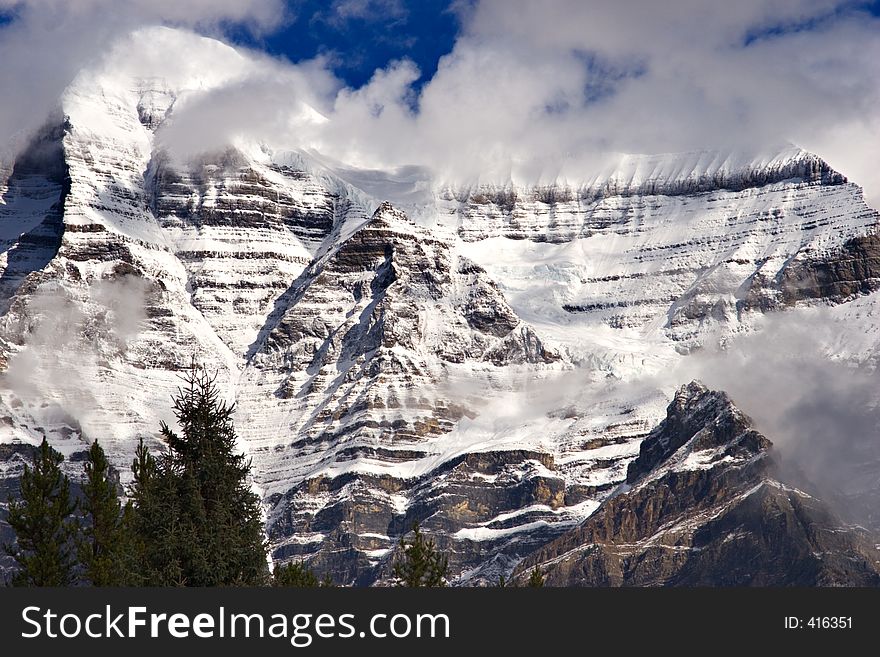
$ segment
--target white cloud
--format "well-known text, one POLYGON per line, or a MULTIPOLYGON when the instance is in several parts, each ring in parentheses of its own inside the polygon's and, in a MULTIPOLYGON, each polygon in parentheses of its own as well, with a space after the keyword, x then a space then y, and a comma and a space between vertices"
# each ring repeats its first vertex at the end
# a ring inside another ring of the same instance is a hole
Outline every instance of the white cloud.
POLYGON ((242 22, 262 31, 275 26, 284 17, 285 7, 279 0, 189 0, 182 2, 175 0, 128 0, 122 2, 108 0, 0 0, 0 9, 19 13, 24 20, 45 26, 64 25, 84 18, 101 23, 146 23, 158 21, 192 25, 216 26, 220 21, 242 22))
POLYGON ((385 18, 398 18, 408 14, 402 0, 334 0, 330 10, 331 16, 340 21, 355 19, 368 20, 378 16, 385 18))
POLYGON ((80 298, 50 282, 39 287, 27 298, 18 327, 28 348, 13 353, 0 379, 2 384, 35 408, 44 408, 57 401, 63 404, 65 414, 84 424, 100 405, 96 403, 94 392, 83 386, 81 381, 90 379, 100 362, 124 352, 129 342, 139 334, 145 317, 145 297, 149 287, 142 278, 124 277, 119 279, 94 280, 80 298))
MULTIPOLYGON (((728 392, 738 407, 755 419, 756 428, 768 436, 780 453, 782 466, 795 468, 794 478, 804 478, 832 501, 837 495, 877 495, 877 471, 871 465, 880 462, 880 406, 876 393, 880 379, 880 372, 870 360, 862 362, 860 357, 841 357, 834 346, 864 343, 863 325, 843 319, 826 307, 772 314, 764 317, 759 324, 760 331, 733 339, 723 351, 715 350, 689 357, 671 376, 678 382, 698 377, 712 388, 728 392)), ((858 522, 868 522, 867 518, 857 516, 863 510, 843 509, 855 514, 858 522)))
MULTIPOLYGON (((880 130, 880 22, 846 0, 746 0, 737 3, 676 0, 670 2, 483 0, 458 12, 464 24, 452 51, 440 61, 437 73, 416 94, 417 69, 408 61, 392 62, 361 89, 344 89, 322 60, 296 66, 249 53, 255 64, 250 73, 181 103, 163 137, 183 150, 217 147, 220 142, 245 137, 283 147, 313 148, 336 160, 368 168, 393 168, 410 163, 430 167, 442 178, 588 178, 598 152, 663 152, 707 148, 758 149, 787 140, 818 153, 847 175, 866 186, 870 200, 880 206, 880 174, 873 152, 880 130), (329 120, 317 122, 305 103, 329 120)), ((0 84, 19 93, 4 100, 0 137, 33 127, 36 107, 49 107, 76 69, 94 61, 123 26, 169 21, 207 30, 221 20, 240 21, 265 30, 284 18, 283 8, 276 2, 131 2, 125 12, 109 11, 109 0, 85 0, 71 9, 62 0, 31 0, 18 25, 0 32, 0 58, 9 63, 0 73, 0 84)), ((332 6, 338 16, 355 17, 406 8, 395 0, 340 0, 332 6)))
POLYGON ((4 90, 0 116, 0 154, 6 148, 20 146, 20 142, 43 122, 56 107, 63 91, 82 68, 94 64, 120 35, 146 25, 165 24, 195 28, 206 33, 218 34, 223 22, 237 23, 257 33, 272 29, 287 18, 284 0, 155 0, 75 0, 0 0, 0 10, 13 12, 14 20, 0 28, 0 89, 4 90))
POLYGON ((573 180, 588 176, 595 155, 600 151, 663 152, 708 148, 758 149, 788 141, 819 153, 846 174, 866 186, 870 199, 880 206, 880 178, 873 151, 880 135, 880 20, 854 10, 851 3, 831 0, 750 0, 733 4, 686 0, 666 2, 484 0, 465 15, 464 31, 414 104, 408 86, 416 77, 411 66, 397 62, 375 75, 365 90, 340 92, 322 132, 309 132, 309 145, 343 161, 375 169, 410 163, 431 166, 443 178, 551 178, 561 174, 573 180))
POLYGON ((485 171, 507 159, 514 169, 543 164, 551 169, 566 157, 573 166, 565 167, 576 176, 578 155, 605 149, 633 152, 659 152, 728 146, 752 148, 785 140, 834 152, 845 172, 880 191, 875 169, 861 165, 871 144, 877 143, 880 84, 880 21, 848 11, 831 18, 830 11, 842 3, 811 1, 716 3, 684 0, 677 2, 537 2, 485 0, 478 5, 464 33, 422 95, 419 122, 430 152, 442 166, 457 169, 462 160, 485 171), (746 37, 774 26, 800 26, 812 19, 819 20, 813 29, 772 35, 745 46, 746 37), (597 87, 607 92, 596 100, 583 90, 597 87), (836 138, 847 133, 854 138, 841 145, 836 138), (847 151, 862 151, 861 156, 846 157, 847 151))

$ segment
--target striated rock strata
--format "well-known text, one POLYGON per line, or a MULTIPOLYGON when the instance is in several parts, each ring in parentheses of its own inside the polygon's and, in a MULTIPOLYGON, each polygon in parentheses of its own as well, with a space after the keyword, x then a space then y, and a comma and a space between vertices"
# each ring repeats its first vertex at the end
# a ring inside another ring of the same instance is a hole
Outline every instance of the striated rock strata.
POLYGON ((527 578, 529 567, 539 566, 545 573, 548 586, 874 586, 880 584, 880 554, 872 537, 862 528, 844 526, 821 501, 776 479, 770 441, 753 429, 750 419, 739 411, 724 393, 710 391, 695 382, 681 388, 668 408, 666 418, 642 443, 638 457, 628 465, 627 483, 584 523, 536 552, 518 568, 519 578, 527 578))

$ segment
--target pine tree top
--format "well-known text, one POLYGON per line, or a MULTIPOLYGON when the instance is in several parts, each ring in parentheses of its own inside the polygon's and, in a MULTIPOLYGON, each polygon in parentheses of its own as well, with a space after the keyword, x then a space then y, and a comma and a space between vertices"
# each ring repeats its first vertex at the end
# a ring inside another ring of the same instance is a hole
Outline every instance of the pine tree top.
POLYGON ((70 495, 69 481, 60 468, 64 457, 51 447, 45 437, 39 447, 34 450, 32 467, 26 464, 20 482, 20 498, 9 501, 7 521, 16 533, 16 545, 5 545, 5 551, 16 559, 21 569, 13 580, 13 584, 31 586, 66 586, 73 582, 74 576, 73 542, 75 527, 72 517, 77 505, 70 495))
POLYGON ((433 540, 424 538, 418 523, 413 523, 413 539, 409 543, 402 536, 399 544, 401 556, 395 563, 393 567, 394 576, 399 586, 412 587, 445 587, 449 576, 448 558, 438 551, 433 540))
POLYGON ((275 567, 272 580, 272 585, 278 587, 296 587, 303 588, 326 587, 333 587, 334 585, 328 574, 323 580, 319 580, 313 570, 302 561, 293 561, 286 564, 282 564, 275 567))
POLYGON ((544 587, 544 577, 539 567, 536 564, 529 578, 527 586, 531 587, 544 587))

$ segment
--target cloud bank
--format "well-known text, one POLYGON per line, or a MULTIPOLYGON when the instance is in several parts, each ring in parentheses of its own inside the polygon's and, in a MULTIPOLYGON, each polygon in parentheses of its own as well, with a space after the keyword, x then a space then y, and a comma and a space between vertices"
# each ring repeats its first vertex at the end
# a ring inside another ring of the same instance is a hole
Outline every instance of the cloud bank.
POLYGON ((880 378, 876 352, 859 355, 857 345, 867 343, 861 324, 851 323, 834 309, 818 307, 763 316, 757 326, 759 330, 733 338, 722 349, 714 348, 692 355, 667 375, 666 388, 697 378, 711 388, 727 392, 739 408, 753 418, 757 428, 773 442, 780 455, 784 476, 833 502, 848 519, 876 527, 880 517, 867 501, 880 497, 880 480, 877 469, 880 459, 880 403, 877 394, 880 378))
POLYGON ((127 0, 123 2, 110 0, 0 0, 0 11, 11 20, 0 27, 0 88, 4 91, 0 107, 0 151, 20 147, 29 134, 40 126, 57 106, 62 93, 80 70, 96 64, 120 36, 144 26, 162 24, 195 29, 205 34, 222 35, 222 26, 232 23, 254 32, 271 30, 288 18, 287 6, 280 0, 127 0))
MULTIPOLYGON (((261 65, 253 74, 213 89, 179 109, 166 138, 171 145, 183 135, 199 135, 185 150, 215 148, 236 137, 269 142, 275 147, 311 149, 352 166, 387 169, 413 164, 432 168, 440 178, 524 179, 584 178, 598 152, 659 153, 711 148, 755 151, 788 141, 818 153, 866 188, 875 205, 880 204, 880 181, 874 147, 880 136, 880 22, 862 3, 847 0, 746 0, 736 3, 675 0, 670 2, 483 0, 456 4, 463 28, 451 52, 442 58, 433 79, 416 89, 419 72, 410 60, 390 62, 359 89, 347 88, 321 60, 294 64, 249 53, 261 65)), ((262 0, 182 3, 149 0, 121 4, 94 0, 72 4, 58 0, 0 1, 0 8, 13 9, 17 18, 0 30, 1 86, 18 92, 5 98, 0 130, 3 141, 34 128, 39 106, 48 111, 78 69, 93 64, 120 34, 144 25, 173 24, 222 37, 222 26, 233 24, 267 32, 294 15, 284 3, 262 0)), ((406 11, 403 3, 343 2, 331 6, 339 22, 358 17, 368 10, 406 11)), ((175 52, 168 60, 186 60, 187 52, 175 52)))

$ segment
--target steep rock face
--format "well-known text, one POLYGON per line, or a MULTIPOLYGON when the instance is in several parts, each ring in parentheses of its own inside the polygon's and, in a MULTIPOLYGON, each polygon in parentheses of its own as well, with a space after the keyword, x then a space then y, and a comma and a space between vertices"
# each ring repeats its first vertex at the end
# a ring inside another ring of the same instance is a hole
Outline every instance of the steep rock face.
MULTIPOLYGON (((269 535, 286 545, 279 553, 285 557, 304 550, 342 581, 365 577, 349 557, 360 552, 361 567, 390 548, 390 536, 406 530, 413 520, 432 516, 432 524, 450 531, 461 525, 442 516, 450 515, 467 493, 445 490, 440 473, 453 470, 437 446, 461 418, 476 415, 477 395, 471 405, 448 388, 456 379, 474 386, 485 385, 488 394, 508 366, 545 366, 559 360, 515 314, 482 269, 456 253, 450 243, 435 238, 389 204, 383 202, 365 225, 313 264, 285 295, 285 308, 269 320, 240 384, 239 410, 248 420, 250 441, 261 486, 274 493, 269 535), (281 437, 274 431, 278 417, 261 411, 269 394, 288 423, 290 434, 281 437), (283 447, 285 458, 277 459, 277 451, 283 447), (338 558, 343 547, 349 556, 338 558)), ((517 498, 494 501, 505 512, 516 508, 517 498)), ((510 455, 510 461, 520 467, 532 455, 510 455)))
POLYGON ((138 437, 154 437, 158 420, 165 417, 169 391, 174 389, 179 371, 196 355, 228 381, 229 354, 200 313, 189 302, 186 272, 172 252, 150 207, 143 177, 152 156, 152 134, 139 120, 140 85, 120 85, 116 79, 97 73, 84 75, 66 91, 62 102, 66 120, 51 134, 58 144, 55 152, 61 163, 44 171, 64 170, 65 179, 58 205, 57 243, 51 256, 41 266, 32 268, 19 284, 0 323, 6 365, 0 411, 11 418, 5 439, 38 443, 43 433, 68 457, 86 448, 89 441, 101 438, 115 467, 127 472, 138 437))
MULTIPOLYGON (((860 188, 833 171, 818 157, 790 147, 768 158, 726 157, 704 153, 671 155, 664 158, 631 156, 618 164, 619 169, 577 188, 559 184, 548 187, 511 186, 501 189, 446 190, 439 199, 440 220, 454 228, 466 243, 465 252, 502 283, 513 307, 520 315, 543 318, 535 323, 537 330, 555 332, 560 323, 593 332, 614 329, 616 341, 651 342, 654 357, 671 345, 681 353, 702 345, 706 335, 715 331, 730 332, 767 307, 750 301, 765 294, 774 295, 774 282, 793 261, 813 262, 820 254, 834 261, 844 243, 873 232, 879 214, 864 203, 860 188)), ((606 359, 602 366, 619 377, 626 374, 613 354, 601 353, 561 334, 560 338, 574 358, 606 359)), ((869 272, 855 270, 848 276, 850 289, 872 289, 858 281, 869 272)), ((817 300, 837 292, 816 288, 817 300)))
POLYGON ((30 273, 41 269, 49 263, 60 247, 64 201, 69 188, 69 178, 62 148, 62 140, 66 126, 58 125, 44 129, 38 134, 16 160, 12 168, 1 177, 0 197, 4 201, 0 205, 0 307, 5 310, 9 301, 30 273))
POLYGON ((717 194, 734 193, 780 184, 835 186, 847 184, 848 180, 816 155, 788 147, 783 147, 769 155, 750 158, 742 154, 705 151, 653 156, 626 155, 611 161, 606 169, 578 185, 559 183, 548 185, 479 185, 475 187, 446 186, 439 191, 442 206, 459 218, 458 233, 469 242, 497 235, 543 242, 565 242, 592 235, 595 231, 625 226, 629 215, 644 214, 652 209, 642 201, 627 203, 621 199, 660 197, 698 196, 709 193, 717 194))
MULTIPOLYGON (((177 93, 155 80, 120 81, 96 75, 68 90, 66 127, 53 136, 60 175, 44 163, 41 176, 60 181, 46 205, 57 224, 57 242, 40 265, 20 274, 1 324, 5 383, 0 408, 8 422, 1 435, 8 444, 37 443, 44 434, 67 456, 70 475, 81 476, 72 460, 98 437, 125 478, 138 437, 153 445, 160 418, 170 422, 168 399, 178 382, 177 374, 195 356, 213 370, 239 408, 238 423, 243 448, 254 454, 256 484, 272 505, 284 494, 297 499, 276 506, 270 531, 283 558, 297 541, 314 548, 312 524, 299 521, 311 512, 340 539, 327 539, 322 555, 350 542, 349 559, 326 564, 340 581, 363 580, 411 521, 434 513, 439 521, 447 500, 428 472, 456 469, 445 464, 467 451, 437 446, 460 419, 473 416, 483 394, 505 389, 507 368, 557 367, 559 358, 518 318, 483 269, 459 255, 453 243, 436 238, 387 205, 368 221, 363 195, 329 176, 308 171, 295 159, 234 150, 189 163, 174 162, 156 148, 152 130, 162 125, 177 93), (349 527, 336 527, 339 514, 371 509, 349 527), (454 388, 472 387, 471 402, 454 388), (329 489, 336 497, 332 504, 322 497, 329 489)), ((496 485, 481 504, 483 521, 514 510, 522 497, 543 502, 555 499, 562 480, 547 476, 539 461, 547 455, 512 450, 483 469, 511 471, 503 481, 519 481, 522 492, 509 496, 496 485)), ((461 528, 457 507, 451 503, 443 531, 461 528)), ((467 556, 472 565, 487 551, 477 542, 467 556)), ((30 172, 28 156, 24 154, 17 170, 30 172)), ((4 198, 14 200, 21 174, 4 198)), ((24 240, 10 240, 9 252, 22 248, 24 240)), ((469 491, 463 483, 456 496, 466 500, 469 491)))
MULTIPOLYGON (((37 443, 44 432, 66 453, 83 449, 88 441, 100 437, 116 467, 126 474, 138 437, 154 438, 160 419, 169 420, 168 400, 179 381, 178 374, 194 357, 216 372, 231 401, 245 351, 256 338, 275 300, 311 261, 332 228, 366 216, 361 204, 346 195, 348 188, 272 162, 263 154, 235 150, 203 156, 200 161, 172 161, 157 143, 154 130, 163 125, 177 98, 191 86, 210 86, 213 77, 177 80, 120 73, 112 60, 80 75, 61 99, 65 119, 43 133, 16 162, 3 189, 2 230, 10 236, 3 246, 2 292, 8 309, 0 319, 0 354, 6 391, 0 398, 0 411, 12 419, 2 438, 37 443)), ((214 57, 238 59, 237 52, 216 42, 163 30, 142 35, 155 48, 169 39, 195 40, 214 57)))
POLYGON ((254 341, 274 303, 311 261, 337 224, 366 219, 365 210, 357 201, 347 197, 345 187, 330 187, 304 171, 266 161, 258 161, 237 150, 231 150, 182 166, 170 162, 160 153, 154 159, 147 174, 152 208, 175 255, 185 266, 193 306, 200 311, 234 353, 243 355, 254 341))
POLYGON ((588 521, 539 550, 518 569, 522 579, 535 564, 545 570, 547 584, 557 586, 777 586, 880 585, 880 553, 864 529, 843 526, 821 501, 775 480, 769 441, 753 429, 750 422, 723 393, 713 392, 694 382, 680 389, 667 411, 667 418, 643 441, 638 458, 629 465, 626 487, 603 504, 588 521))
POLYGON ((818 253, 807 251, 790 260, 771 281, 760 275, 752 279, 747 295, 740 305, 745 309, 758 309, 765 311, 782 307, 791 307, 799 302, 821 300, 837 304, 851 300, 857 296, 871 293, 880 289, 880 235, 873 233, 851 238, 839 246, 818 253))

